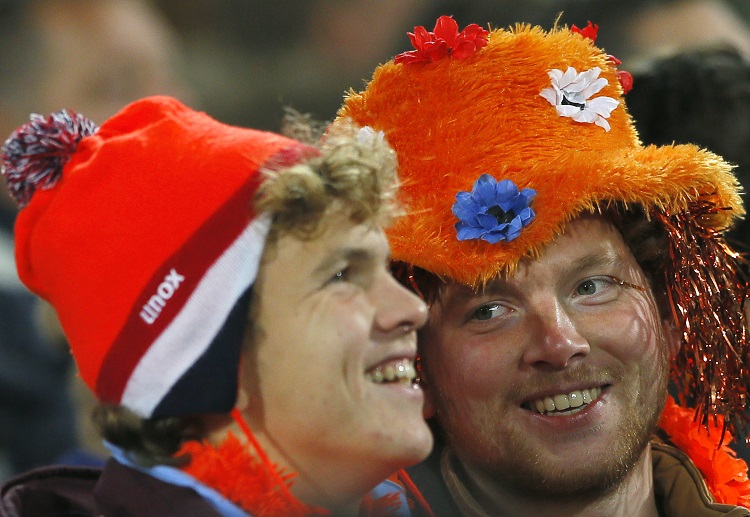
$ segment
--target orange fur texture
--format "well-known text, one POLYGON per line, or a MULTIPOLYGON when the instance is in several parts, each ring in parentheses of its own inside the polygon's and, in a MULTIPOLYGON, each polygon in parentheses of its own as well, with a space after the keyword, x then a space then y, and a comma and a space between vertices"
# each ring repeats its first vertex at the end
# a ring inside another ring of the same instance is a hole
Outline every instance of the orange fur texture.
POLYGON ((465 60, 442 59, 431 63, 380 65, 364 92, 350 92, 338 115, 383 131, 397 153, 402 181, 401 200, 408 212, 389 231, 394 258, 475 287, 503 272, 512 271, 523 257, 535 256, 580 212, 603 207, 612 201, 641 204, 651 210, 682 211, 699 198, 727 208, 705 223, 716 230, 730 226, 733 218, 744 215, 738 185, 729 165, 717 155, 690 145, 642 146, 623 101, 620 84, 606 54, 587 39, 564 28, 546 32, 540 28, 520 25, 512 29, 492 30, 487 46, 465 60), (454 225, 458 221, 451 211, 458 191, 471 191, 474 182, 485 172, 498 180, 510 179, 520 188, 533 188, 538 192, 532 206, 537 216, 514 241, 492 244, 479 240, 458 241, 454 225), (539 93, 552 84, 547 72, 552 69, 566 70, 570 65, 580 72, 599 66, 608 84, 596 96, 609 96, 621 102, 608 119, 612 130, 562 117, 539 93))

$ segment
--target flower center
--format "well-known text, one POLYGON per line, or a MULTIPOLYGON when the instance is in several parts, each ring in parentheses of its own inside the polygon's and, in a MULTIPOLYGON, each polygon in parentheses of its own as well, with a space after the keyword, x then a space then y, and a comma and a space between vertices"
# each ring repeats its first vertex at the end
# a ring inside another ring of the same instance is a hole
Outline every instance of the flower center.
POLYGON ((498 220, 498 224, 509 223, 517 216, 512 210, 506 211, 501 208, 501 207, 496 205, 489 208, 486 213, 493 216, 498 220))
POLYGON ((577 107, 582 110, 585 109, 585 103, 578 103, 571 101, 565 96, 563 94, 563 98, 561 102, 561 105, 568 105, 577 107))

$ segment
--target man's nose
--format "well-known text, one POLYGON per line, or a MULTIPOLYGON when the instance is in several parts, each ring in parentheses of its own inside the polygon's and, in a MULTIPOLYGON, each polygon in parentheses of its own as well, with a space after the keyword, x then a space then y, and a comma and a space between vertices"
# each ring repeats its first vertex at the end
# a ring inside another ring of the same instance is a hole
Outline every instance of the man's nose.
POLYGON ((378 327, 383 331, 388 332, 394 329, 403 329, 416 330, 420 328, 426 323, 428 313, 426 304, 416 295, 404 287, 389 274, 382 281, 381 288, 377 294, 379 307, 376 319, 378 327))
POLYGON ((588 355, 590 351, 589 342, 579 333, 574 321, 559 302, 555 301, 543 307, 539 308, 532 319, 535 329, 531 331, 530 343, 524 352, 523 359, 524 363, 535 368, 551 371, 564 369, 577 360, 588 355))

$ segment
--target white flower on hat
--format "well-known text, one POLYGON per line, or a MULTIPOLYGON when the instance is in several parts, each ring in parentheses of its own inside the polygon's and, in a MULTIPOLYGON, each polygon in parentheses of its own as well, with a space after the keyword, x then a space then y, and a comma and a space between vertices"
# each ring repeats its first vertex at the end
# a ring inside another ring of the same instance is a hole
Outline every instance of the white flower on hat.
POLYGON ((620 103, 613 98, 604 96, 591 98, 609 83, 607 79, 598 77, 602 70, 598 67, 578 73, 576 69, 569 66, 564 73, 557 69, 551 69, 548 73, 553 86, 541 90, 540 95, 553 105, 560 116, 569 117, 578 122, 594 123, 609 132, 610 126, 607 120, 612 112, 620 103))
POLYGON ((385 134, 382 130, 376 131, 370 126, 365 126, 360 128, 358 132, 357 137, 358 142, 362 145, 373 145, 377 143, 379 144, 383 142, 385 138, 385 134))

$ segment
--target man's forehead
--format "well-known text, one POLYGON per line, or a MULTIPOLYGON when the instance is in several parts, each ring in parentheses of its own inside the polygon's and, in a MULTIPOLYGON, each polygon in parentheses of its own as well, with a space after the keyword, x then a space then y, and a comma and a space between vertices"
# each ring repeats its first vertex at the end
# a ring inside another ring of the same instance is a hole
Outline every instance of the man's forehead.
POLYGON ((567 278, 595 270, 610 271, 619 267, 635 265, 635 260, 623 241, 620 232, 609 219, 598 216, 592 216, 580 221, 594 221, 593 224, 571 224, 566 231, 558 235, 554 241, 544 248, 538 257, 525 257, 512 272, 500 272, 497 276, 486 283, 476 287, 454 282, 449 283, 451 298, 459 300, 505 289, 512 285, 521 284, 538 270, 544 268, 555 273, 554 279, 567 278))
POLYGON ((322 257, 315 271, 324 270, 340 262, 345 262, 349 263, 356 262, 387 262, 389 254, 387 246, 381 245, 375 242, 365 243, 354 245, 346 245, 332 249, 322 257))
POLYGON ((331 226, 325 235, 321 236, 318 243, 324 251, 320 256, 316 270, 323 269, 332 264, 343 261, 381 261, 385 262, 390 257, 390 248, 385 234, 379 227, 368 224, 357 224, 347 231, 341 231, 341 227, 331 226))

